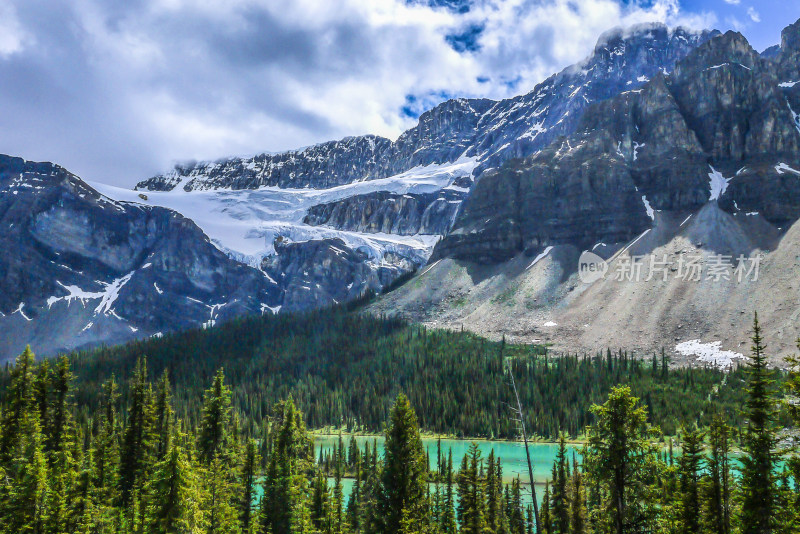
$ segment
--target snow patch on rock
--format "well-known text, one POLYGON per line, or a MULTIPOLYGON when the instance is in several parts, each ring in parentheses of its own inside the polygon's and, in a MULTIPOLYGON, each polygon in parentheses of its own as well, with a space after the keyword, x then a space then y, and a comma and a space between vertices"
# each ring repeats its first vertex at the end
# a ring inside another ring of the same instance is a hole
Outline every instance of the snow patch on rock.
POLYGON ((553 248, 553 246, 548 246, 531 262, 526 269, 527 270, 531 268, 535 265, 542 259, 548 255, 553 248))
POLYGON ((775 170, 776 170, 778 174, 784 174, 785 172, 789 172, 800 176, 800 171, 797 170, 782 162, 775 166, 775 170))
POLYGON ((717 341, 705 343, 698 339, 678 343, 675 347, 675 351, 685 356, 696 356, 696 361, 698 362, 711 364, 718 368, 725 370, 731 368, 736 360, 746 360, 746 357, 740 353, 721 349, 721 341, 717 341))
POLYGON ((647 199, 645 195, 642 195, 642 201, 646 211, 647 215, 651 220, 655 220, 654 210, 647 199))
POLYGON ((726 178, 718 171, 711 166, 711 172, 708 174, 709 178, 710 196, 708 201, 713 201, 718 200, 725 192, 730 182, 731 178, 726 178))

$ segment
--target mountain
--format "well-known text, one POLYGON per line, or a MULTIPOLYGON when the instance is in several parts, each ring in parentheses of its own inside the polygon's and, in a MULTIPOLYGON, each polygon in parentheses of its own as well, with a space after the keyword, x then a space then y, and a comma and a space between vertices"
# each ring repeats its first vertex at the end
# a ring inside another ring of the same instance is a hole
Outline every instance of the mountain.
MULTIPOLYGON (((449 236, 437 249, 440 258, 453 242, 450 230, 463 224, 465 198, 485 195, 484 180, 488 185, 507 160, 553 154, 552 143, 572 135, 587 122, 586 111, 624 91, 637 91, 675 69, 677 61, 716 36, 719 32, 693 32, 655 24, 605 33, 587 59, 545 80, 526 95, 501 101, 482 99, 451 99, 421 115, 418 124, 393 141, 375 136, 352 137, 285 153, 181 165, 168 173, 142 181, 132 190, 84 182, 55 165, 31 163, 6 156, 1 198, 5 244, 15 253, 3 259, 4 287, 0 318, 13 332, 0 348, 2 357, 10 357, 28 340, 42 354, 85 345, 116 342, 269 310, 294 311, 337 304, 371 291, 380 292, 425 266, 443 236, 449 236)), ((630 212, 623 222, 610 217, 608 224, 618 226, 617 240, 623 241, 648 222, 635 209, 637 198, 608 193, 607 200, 630 212)), ((511 191, 503 209, 516 205, 516 191, 511 191)), ((768 61, 788 65, 781 52, 768 61)))
POLYGON ((436 247, 429 265, 417 281, 393 292, 374 307, 381 312, 393 310, 423 321, 446 326, 464 325, 487 334, 550 341, 570 350, 614 346, 650 351, 668 348, 680 359, 728 362, 745 351, 753 311, 760 311, 775 363, 795 350, 800 302, 796 280, 800 203, 800 124, 798 120, 800 23, 784 29, 780 51, 765 57, 753 50, 742 35, 731 31, 708 40, 679 61, 671 74, 660 73, 642 86, 591 106, 574 132, 528 158, 511 161, 481 177, 446 237, 436 247), (592 250, 608 271, 605 277, 583 283, 578 268, 583 252, 592 250), (687 282, 676 275, 690 257, 704 269, 701 280, 687 282), (759 271, 742 280, 738 270, 751 265, 758 258, 759 271), (725 276, 707 276, 712 270, 725 276), (627 273, 621 280, 611 275, 627 273))
POLYGON ((101 194, 60 166, 49 163, 36 163, 0 154, 0 247, 7 252, 0 259, 0 328, 5 333, 0 340, 0 355, 7 357, 21 351, 27 343, 43 354, 103 343, 115 343, 170 331, 206 325, 242 314, 260 313, 279 299, 280 289, 259 271, 235 261, 217 249, 191 220, 164 208, 117 202, 101 194))
POLYGON ((313 264, 332 239, 341 240, 336 246, 352 264, 347 270, 358 275, 348 281, 361 289, 382 289, 402 275, 415 271, 427 262, 437 241, 449 231, 463 202, 482 173, 509 159, 533 154, 547 147, 556 138, 573 133, 589 104, 607 99, 624 90, 637 88, 660 73, 672 71, 676 61, 719 32, 694 32, 651 23, 628 29, 615 29, 602 35, 590 57, 545 80, 526 95, 501 101, 482 99, 458 99, 446 101, 420 116, 418 124, 394 141, 374 136, 353 137, 285 153, 180 165, 171 171, 136 184, 137 193, 95 185, 112 198, 172 208, 193 219, 221 250, 238 260, 263 269, 272 279, 290 280, 308 293, 288 293, 281 305, 287 310, 337 302, 343 295, 323 275, 311 276, 303 265, 313 264), (276 242, 293 245, 289 247, 275 247, 276 242), (279 258, 290 251, 294 259, 279 258))
POLYGON ((586 108, 592 103, 607 99, 624 90, 638 88, 658 73, 672 71, 675 63, 693 49, 720 33, 716 31, 695 32, 682 28, 671 29, 661 24, 644 24, 625 29, 618 28, 602 34, 591 56, 550 77, 525 95, 500 101, 484 99, 461 99, 449 100, 422 114, 417 125, 404 133, 395 142, 373 135, 347 138, 289 152, 179 165, 170 172, 147 179, 135 185, 137 190, 150 191, 229 189, 254 189, 265 187, 326 189, 334 186, 393 176, 417 167, 453 163, 462 158, 471 158, 486 167, 513 157, 523 157, 534 153, 562 135, 572 134, 586 108))

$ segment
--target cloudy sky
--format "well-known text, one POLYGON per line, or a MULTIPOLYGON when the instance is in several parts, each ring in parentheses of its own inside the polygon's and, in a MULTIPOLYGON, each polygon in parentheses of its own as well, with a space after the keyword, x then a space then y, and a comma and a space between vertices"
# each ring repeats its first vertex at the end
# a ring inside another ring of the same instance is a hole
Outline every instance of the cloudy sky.
POLYGON ((0 153, 57 162, 87 179, 128 186, 182 161, 285 150, 350 135, 376 133, 395 139, 424 110, 451 96, 507 97, 526 92, 552 73, 586 56, 604 29, 646 21, 741 31, 759 51, 779 42, 781 28, 800 18, 800 1, 782 0, 225 0, 0 0, 0 153))

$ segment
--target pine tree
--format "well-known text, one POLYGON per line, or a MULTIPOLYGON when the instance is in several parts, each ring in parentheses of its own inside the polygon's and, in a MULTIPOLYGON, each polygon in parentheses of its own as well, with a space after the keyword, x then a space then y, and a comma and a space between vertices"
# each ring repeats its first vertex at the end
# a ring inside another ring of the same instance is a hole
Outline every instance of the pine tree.
POLYGON ((585 534, 587 531, 586 516, 586 500, 585 489, 583 483, 583 476, 575 460, 573 451, 573 472, 571 488, 572 495, 570 501, 570 528, 569 532, 572 534, 585 534))
POLYGON ((131 402, 128 412, 127 424, 125 429, 120 457, 119 476, 119 492, 122 506, 131 509, 132 497, 139 495, 147 474, 147 468, 150 463, 153 441, 152 431, 153 425, 153 414, 152 391, 147 379, 147 368, 145 359, 138 359, 130 391, 131 402))
POLYGON ((261 461, 256 442, 252 439, 247 442, 244 454, 244 460, 242 468, 241 479, 240 520, 243 532, 249 532, 253 523, 253 505, 256 493, 256 482, 261 461))
POLYGON ((389 425, 386 432, 384 462, 380 485, 377 497, 377 518, 381 525, 381 533, 394 534, 400 532, 400 524, 405 520, 406 524, 422 524, 427 518, 427 508, 426 504, 428 467, 422 445, 416 415, 406 396, 400 393, 391 411, 389 425))
POLYGON ((12 460, 20 454, 19 449, 24 441, 27 434, 32 433, 34 421, 41 431, 39 416, 40 408, 34 405, 34 354, 27 345, 22 354, 16 358, 15 364, 11 370, 9 391, 6 396, 6 405, 2 414, 0 429, 0 467, 5 469, 7 475, 14 475, 12 460), (32 417, 34 410, 36 418, 32 417))
POLYGON ((606 530, 619 534, 635 532, 654 521, 655 507, 655 496, 651 491, 658 471, 656 451, 650 440, 655 438, 657 431, 648 425, 646 408, 637 407, 638 399, 632 396, 630 387, 613 387, 606 404, 592 406, 591 411, 596 416, 596 423, 588 429, 588 441, 584 451, 584 469, 595 485, 600 507, 597 511, 596 523, 606 530))
POLYGON ((204 515, 200 507, 200 491, 194 470, 181 446, 173 442, 161 461, 155 467, 149 486, 148 532, 152 534, 192 534, 204 532, 206 528, 204 515))
POLYGON ((570 506, 567 488, 567 469, 566 446, 566 437, 562 432, 559 437, 559 446, 554 465, 554 475, 552 484, 551 503, 551 513, 554 533, 563 534, 568 534, 569 530, 569 510, 570 506))
POLYGON ((197 447, 199 460, 205 464, 209 464, 222 452, 228 447, 228 429, 231 422, 231 389, 225 385, 223 369, 219 369, 214 378, 212 386, 205 392, 202 413, 202 418, 198 434, 198 442, 197 447))
POLYGON ((448 453, 445 469, 445 486, 440 525, 441 534, 455 534, 457 530, 455 511, 454 492, 453 466, 452 449, 450 449, 448 453))
POLYGON ((751 358, 747 365, 749 374, 748 395, 746 406, 747 425, 743 441, 744 455, 741 460, 741 483, 742 501, 740 521, 742 534, 768 534, 773 532, 775 497, 776 490, 774 476, 776 458, 773 450, 776 444, 776 432, 775 425, 776 403, 769 371, 757 313, 754 317, 751 358))
POLYGON ((313 449, 311 441, 306 432, 302 416, 297 410, 291 397, 278 406, 276 410, 279 415, 276 425, 277 431, 264 483, 264 489, 260 513, 261 533, 268 534, 304 532, 311 528, 311 516, 308 505, 308 481, 307 476, 313 465, 313 449))
POLYGON ((461 467, 457 476, 458 495, 459 499, 457 508, 461 534, 483 534, 488 527, 486 520, 486 479, 482 476, 483 462, 477 443, 472 442, 467 453, 462 460, 461 467))
POLYGON ((703 459, 703 433, 696 429, 690 431, 684 427, 683 434, 683 452, 679 460, 679 504, 678 508, 680 512, 679 532, 687 534, 693 534, 700 531, 700 519, 701 515, 700 502, 700 482, 703 459))
POLYGON ((703 489, 704 501, 704 518, 703 525, 705 530, 713 534, 730 534, 730 474, 729 461, 730 445, 729 441, 730 429, 723 418, 718 413, 713 419, 708 432, 710 452, 708 459, 708 477, 704 483, 703 489))

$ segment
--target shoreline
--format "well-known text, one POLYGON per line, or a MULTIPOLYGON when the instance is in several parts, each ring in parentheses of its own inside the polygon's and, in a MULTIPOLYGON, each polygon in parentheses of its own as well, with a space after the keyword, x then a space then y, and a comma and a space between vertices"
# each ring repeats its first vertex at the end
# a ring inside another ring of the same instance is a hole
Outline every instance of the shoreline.
MULTIPOLYGON (((460 437, 451 435, 420 431, 420 435, 423 440, 448 440, 468 442, 485 442, 524 443, 522 439, 493 438, 483 437, 460 437)), ((351 437, 362 438, 385 438, 384 434, 371 432, 338 432, 328 427, 307 431, 313 438, 337 438, 341 433, 342 439, 351 437)), ((557 445, 559 441, 541 438, 533 439, 529 438, 527 443, 530 445, 540 444, 557 445)), ((566 445, 583 445, 588 442, 585 438, 566 439, 566 445)))

